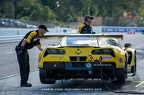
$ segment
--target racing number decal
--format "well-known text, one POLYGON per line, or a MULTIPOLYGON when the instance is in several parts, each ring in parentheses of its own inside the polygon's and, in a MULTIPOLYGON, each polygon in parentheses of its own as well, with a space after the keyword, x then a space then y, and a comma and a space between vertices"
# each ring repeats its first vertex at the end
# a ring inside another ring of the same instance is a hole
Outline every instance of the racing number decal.
POLYGON ((90 61, 91 62, 93 57, 91 56, 93 55, 88 55, 88 61, 90 61))

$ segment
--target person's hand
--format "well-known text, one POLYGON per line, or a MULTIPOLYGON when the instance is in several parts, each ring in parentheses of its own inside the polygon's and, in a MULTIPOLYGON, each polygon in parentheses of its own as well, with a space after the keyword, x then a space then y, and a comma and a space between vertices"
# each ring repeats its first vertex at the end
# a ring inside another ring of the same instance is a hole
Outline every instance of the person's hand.
POLYGON ((38 49, 41 51, 44 49, 40 47, 42 46, 38 46, 38 49))

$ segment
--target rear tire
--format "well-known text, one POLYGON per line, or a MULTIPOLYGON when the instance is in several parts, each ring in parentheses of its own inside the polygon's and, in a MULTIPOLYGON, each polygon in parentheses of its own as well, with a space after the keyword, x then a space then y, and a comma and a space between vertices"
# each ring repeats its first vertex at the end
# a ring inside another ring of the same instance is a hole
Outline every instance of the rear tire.
POLYGON ((122 84, 126 83, 126 79, 127 75, 126 76, 125 69, 123 68, 119 68, 121 69, 117 69, 116 73, 117 77, 117 80, 112 82, 115 84, 122 84))
POLYGON ((125 60, 125 68, 117 68, 116 71, 117 80, 115 81, 111 81, 115 84, 125 84, 127 81, 127 60, 125 60))
POLYGON ((49 80, 47 79, 46 81, 46 70, 44 69, 39 69, 39 73, 40 81, 42 84, 55 84, 56 80, 49 80))

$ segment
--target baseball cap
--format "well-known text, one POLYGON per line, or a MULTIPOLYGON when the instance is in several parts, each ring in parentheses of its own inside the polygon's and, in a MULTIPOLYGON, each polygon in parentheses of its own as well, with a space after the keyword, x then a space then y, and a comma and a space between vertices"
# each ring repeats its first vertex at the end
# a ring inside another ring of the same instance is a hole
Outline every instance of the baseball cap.
POLYGON ((84 17, 84 21, 87 21, 88 18, 91 18, 91 20, 95 19, 91 16, 87 15, 84 17))
POLYGON ((48 28, 44 25, 40 25, 38 28, 44 29, 45 31, 50 32, 46 29, 48 28))

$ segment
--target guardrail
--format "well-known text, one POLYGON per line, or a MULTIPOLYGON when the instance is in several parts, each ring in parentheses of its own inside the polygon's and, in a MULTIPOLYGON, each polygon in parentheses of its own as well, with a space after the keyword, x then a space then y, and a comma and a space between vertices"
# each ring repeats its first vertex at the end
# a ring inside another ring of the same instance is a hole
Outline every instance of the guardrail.
MULTIPOLYGON (((18 28, 0 28, 0 43, 12 42, 16 42, 21 40, 27 32, 32 31, 32 29, 28 29, 18 28)), ((72 31, 72 29, 70 28, 62 28, 58 27, 54 28, 50 28, 48 30, 50 31, 45 34, 54 33, 65 33, 66 31, 66 33, 70 31, 72 31)))
MULTIPOLYGON (((12 42, 16 42, 21 40, 27 32, 31 30, 32 29, 23 29, 7 28, 0 28, 0 43, 12 42)), ((128 29, 131 30, 136 31, 136 35, 137 33, 141 34, 142 33, 138 31, 144 30, 144 28, 142 27, 137 28, 133 27, 130 27, 130 29, 128 28, 127 30, 127 27, 109 27, 105 26, 103 27, 93 27, 93 31, 100 31, 100 33, 109 34, 116 34, 114 33, 118 34, 116 33, 121 34, 127 34, 128 29)), ((57 27, 55 28, 51 28, 47 30, 51 31, 46 33, 46 34, 53 33, 77 33, 76 30, 71 30, 71 28, 61 28, 57 27)), ((143 33, 144 35, 144 32, 143 33)))
POLYGON ((12 36, 0 36, 0 43, 15 42, 19 41, 25 36, 23 35, 14 35, 12 36))

